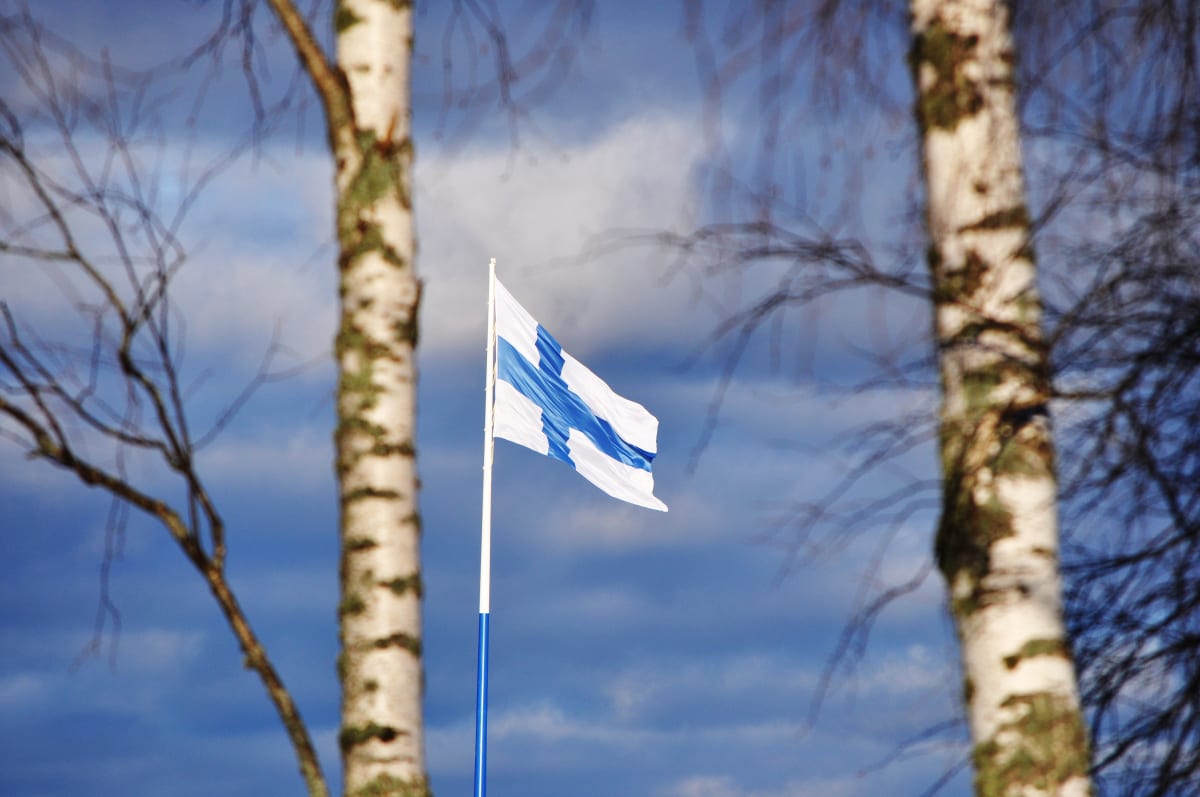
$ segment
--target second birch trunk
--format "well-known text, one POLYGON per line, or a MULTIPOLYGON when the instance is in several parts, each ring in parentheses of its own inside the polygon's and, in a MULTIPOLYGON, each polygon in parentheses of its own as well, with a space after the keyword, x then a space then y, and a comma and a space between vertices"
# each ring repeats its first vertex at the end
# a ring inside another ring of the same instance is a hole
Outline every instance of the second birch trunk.
POLYGON ((1014 83, 1014 53, 1006 4, 997 0, 912 0, 912 66, 917 92, 917 115, 922 140, 935 311, 935 332, 943 398, 940 428, 944 504, 936 541, 937 562, 947 581, 962 652, 965 700, 972 740, 976 795, 1085 795, 1090 791, 1088 749, 1072 658, 1063 622, 1057 524, 1057 485, 1049 412, 1050 386, 1023 178, 1014 83))

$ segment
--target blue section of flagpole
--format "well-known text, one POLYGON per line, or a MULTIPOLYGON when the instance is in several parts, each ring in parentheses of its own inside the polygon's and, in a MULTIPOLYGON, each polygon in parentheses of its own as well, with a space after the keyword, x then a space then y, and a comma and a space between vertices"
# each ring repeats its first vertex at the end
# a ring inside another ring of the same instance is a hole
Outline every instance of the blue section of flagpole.
POLYGON ((487 708, 488 700, 488 658, 490 613, 480 613, 478 632, 478 668, 475 752, 475 776, 474 797, 485 797, 486 789, 487 708))

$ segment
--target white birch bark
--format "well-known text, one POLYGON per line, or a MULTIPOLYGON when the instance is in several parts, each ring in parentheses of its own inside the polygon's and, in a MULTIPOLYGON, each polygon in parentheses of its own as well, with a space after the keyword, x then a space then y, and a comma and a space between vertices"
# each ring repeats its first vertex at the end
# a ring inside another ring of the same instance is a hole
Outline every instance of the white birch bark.
POLYGON ((331 63, 292 0, 269 0, 322 100, 335 167, 341 314, 335 349, 339 370, 336 441, 341 524, 341 579, 339 676, 342 686, 342 725, 340 735, 345 797, 426 797, 429 793, 423 749, 420 536, 415 455, 416 387, 415 353, 420 286, 414 270, 415 247, 411 198, 412 149, 410 92, 413 26, 411 0, 337 0, 334 6, 336 63, 331 63))
POLYGON ((415 447, 416 389, 415 355, 419 285, 414 270, 414 241, 411 196, 410 66, 413 28, 411 3, 392 0, 340 0, 335 7, 337 65, 349 90, 350 124, 334 132, 342 321, 335 346, 339 365, 337 448, 342 540, 340 625, 341 631, 342 728, 340 733, 346 795, 427 795, 422 724, 421 588, 415 447))
POLYGON ((341 314, 335 349, 339 370, 336 441, 341 523, 341 578, 339 678, 342 684, 342 725, 340 735, 345 797, 428 797, 423 744, 422 693, 420 534, 415 457, 416 384, 415 353, 420 286, 414 270, 415 248, 411 199, 412 148, 410 91, 413 26, 411 0, 336 0, 334 7, 336 63, 331 63, 292 0, 269 0, 322 100, 335 167, 341 314))
POLYGON ((935 330, 942 383, 941 438, 944 505, 937 541, 938 563, 948 583, 962 651, 965 699, 974 750, 977 795, 1083 795, 1089 792, 1087 745, 1074 668, 1063 622, 1058 558, 1057 487, 1048 410, 1049 385, 1023 180, 1014 86, 1014 52, 1005 3, 1000 0, 911 0, 913 47, 911 57, 923 147, 931 269, 935 293, 935 330))

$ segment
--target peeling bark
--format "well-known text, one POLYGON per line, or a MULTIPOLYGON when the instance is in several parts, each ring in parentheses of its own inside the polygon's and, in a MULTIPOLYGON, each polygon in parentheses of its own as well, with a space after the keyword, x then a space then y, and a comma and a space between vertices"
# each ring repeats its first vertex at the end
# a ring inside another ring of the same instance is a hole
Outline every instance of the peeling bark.
POLYGON ((1050 396, 1047 355, 1041 332, 1041 309, 1023 185, 1013 78, 1013 49, 1005 4, 996 0, 911 0, 913 46, 909 57, 917 90, 916 112, 922 138, 935 310, 935 330, 943 396, 940 439, 943 473, 943 508, 936 541, 937 560, 950 588, 952 609, 961 644, 965 684, 964 695, 974 747, 975 789, 978 795, 1084 795, 1090 791, 1088 752, 1073 664, 1062 618, 1061 580, 1058 566, 1057 485, 1048 404, 1050 396))

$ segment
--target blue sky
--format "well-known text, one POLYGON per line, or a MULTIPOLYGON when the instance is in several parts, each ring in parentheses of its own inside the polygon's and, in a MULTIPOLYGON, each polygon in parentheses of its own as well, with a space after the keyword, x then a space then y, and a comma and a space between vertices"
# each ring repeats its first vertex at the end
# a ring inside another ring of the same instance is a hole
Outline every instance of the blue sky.
MULTIPOLYGON (((842 393, 828 388, 859 368, 850 352, 870 339, 863 314, 883 312, 863 296, 826 304, 782 329, 782 369, 766 344, 752 348, 725 397, 715 432, 693 470, 689 466, 719 380, 722 348, 692 357, 720 319, 777 278, 769 270, 742 275, 676 268, 675 252, 643 244, 594 249, 598 235, 630 229, 687 230, 705 214, 697 177, 707 152, 699 126, 701 96, 675 4, 601 3, 573 77, 524 124, 519 148, 493 116, 444 147, 429 104, 417 108, 419 269, 427 285, 422 317, 419 458, 423 485, 428 762, 437 795, 467 793, 471 781, 487 261, 495 256, 504 284, 573 355, 661 419, 655 491, 671 508, 665 515, 614 502, 560 464, 500 441, 495 466, 490 784, 493 795, 645 795, 649 797, 768 797, 918 794, 963 755, 959 746, 933 744, 877 770, 899 742, 957 713, 953 639, 936 574, 876 624, 868 657, 835 679, 814 725, 808 711, 844 624, 861 599, 864 573, 870 590, 907 580, 928 565, 933 513, 918 513, 892 532, 829 542, 797 566, 778 518, 795 502, 818 498, 844 468, 837 435, 902 411, 932 413, 935 397, 919 388, 842 393)), ((0 439, 0 513, 5 547, 0 582, 0 792, 13 797, 92 794, 221 795, 299 794, 302 786, 283 732, 199 580, 162 529, 135 516, 125 532, 110 584, 122 629, 104 636, 102 654, 84 657, 96 614, 108 501, 0 439)), ((199 425, 212 420, 253 374, 275 328, 291 353, 283 361, 316 363, 284 382, 268 384, 200 459, 230 527, 230 578, 316 736, 326 772, 337 783, 336 507, 331 444, 333 368, 326 360, 336 318, 329 163, 310 112, 305 135, 280 132, 210 185, 182 228, 190 259, 174 287, 186 328, 185 372, 199 381, 189 404, 199 425)), ((213 3, 111 3, 111 20, 94 3, 55 1, 37 7, 65 36, 152 63, 217 11, 213 3)), ((235 72, 224 71, 194 132, 165 131, 158 153, 175 175, 185 139, 194 159, 223 151, 245 108, 235 72)), ((0 296, 39 327, 70 334, 55 280, 23 263, 0 258, 0 296)), ((906 207, 909 167, 880 165, 855 201, 863 236, 894 221, 906 207)), ((887 127, 816 116, 796 139, 813 148, 860 139, 887 127)), ((922 346, 928 323, 919 308, 888 304, 885 331, 901 348, 922 346)), ((899 464, 907 474, 932 475, 933 449, 924 445, 899 464)), ((839 174, 812 169, 811 184, 840 197, 839 174)), ((440 23, 432 13, 421 15, 418 42, 437 40, 440 23)), ((169 492, 152 467, 134 461, 134 477, 169 492)), ((288 54, 267 36, 263 59, 285 66, 288 54)), ((423 97, 437 84, 427 69, 419 79, 423 97)), ((944 792, 967 793, 962 774, 944 792)), ((731 140, 753 138, 731 121, 731 140)))

